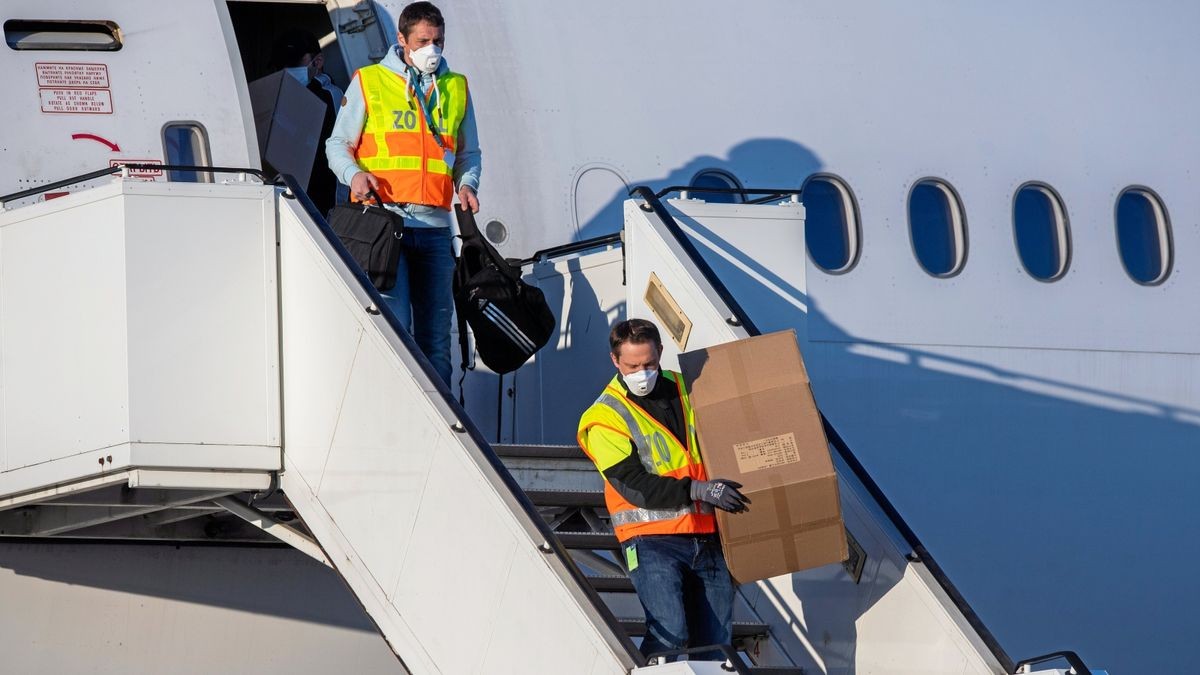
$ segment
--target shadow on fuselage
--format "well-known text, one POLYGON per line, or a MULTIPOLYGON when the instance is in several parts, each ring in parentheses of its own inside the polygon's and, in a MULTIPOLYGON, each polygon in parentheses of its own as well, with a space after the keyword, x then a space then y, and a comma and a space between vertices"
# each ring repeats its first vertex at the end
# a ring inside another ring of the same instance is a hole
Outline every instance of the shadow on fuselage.
MULTIPOLYGON (((1173 565, 1200 555, 1191 491, 1200 470, 1200 415, 1196 410, 1130 396, 1101 386, 1082 386, 1020 371, 1019 349, 889 344, 846 333, 823 311, 820 302, 761 265, 753 252, 738 250, 716 232, 686 218, 680 221, 723 252, 705 258, 763 331, 798 328, 817 403, 1008 652, 1016 658, 1063 649, 1077 650, 1089 663, 1118 672, 1183 672, 1183 653, 1158 646, 1185 643, 1200 626, 1190 605, 1178 599, 1200 597, 1200 582, 1192 574, 1172 572, 1173 565)), ((1120 354, 1102 356, 1062 349, 1061 358, 1074 360, 1083 372, 1100 357, 1119 364, 1120 354)))

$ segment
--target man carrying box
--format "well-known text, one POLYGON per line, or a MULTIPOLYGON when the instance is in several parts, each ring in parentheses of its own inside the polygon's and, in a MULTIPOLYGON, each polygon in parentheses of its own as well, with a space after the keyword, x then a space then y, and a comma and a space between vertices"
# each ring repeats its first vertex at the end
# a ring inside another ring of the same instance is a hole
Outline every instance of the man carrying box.
MULTIPOLYGON (((647 633, 641 648, 644 655, 702 645, 731 644, 733 584, 717 538, 713 507, 734 513, 745 511, 750 500, 739 492, 740 484, 722 479, 708 480, 698 448, 694 415, 681 374, 658 368, 663 345, 656 325, 643 319, 630 319, 614 326, 609 337, 612 362, 619 372, 580 420, 577 441, 604 477, 606 504, 633 583, 646 614, 647 633)), ((724 660, 719 651, 693 655, 696 660, 724 660)))

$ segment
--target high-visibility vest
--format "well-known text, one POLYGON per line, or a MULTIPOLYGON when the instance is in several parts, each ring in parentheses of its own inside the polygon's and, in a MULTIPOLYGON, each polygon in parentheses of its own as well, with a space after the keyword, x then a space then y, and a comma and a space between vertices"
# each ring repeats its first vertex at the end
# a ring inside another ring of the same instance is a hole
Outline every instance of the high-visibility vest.
POLYGON ((360 166, 378 178, 381 184, 379 192, 384 202, 417 204, 450 209, 454 192, 453 167, 459 128, 466 114, 467 96, 467 80, 463 75, 446 71, 436 77, 437 87, 430 90, 429 96, 438 95, 432 117, 445 147, 440 146, 428 127, 421 104, 429 99, 419 89, 409 86, 405 77, 378 63, 357 71, 367 111, 363 130, 355 155, 360 166))
MULTIPOLYGON (((589 445, 588 432, 595 427, 603 427, 632 441, 643 467, 651 474, 676 478, 689 477, 695 480, 708 480, 700 457, 695 429, 695 417, 680 374, 664 370, 661 375, 678 388, 687 434, 686 445, 642 408, 630 399, 616 376, 581 418, 577 438, 579 445, 598 467, 610 467, 628 456, 629 449, 613 450, 589 445)), ((648 509, 639 507, 628 501, 605 480, 605 500, 617 538, 623 543, 634 536, 668 534, 703 534, 716 532, 716 525, 711 506, 696 501, 675 509, 648 509)))

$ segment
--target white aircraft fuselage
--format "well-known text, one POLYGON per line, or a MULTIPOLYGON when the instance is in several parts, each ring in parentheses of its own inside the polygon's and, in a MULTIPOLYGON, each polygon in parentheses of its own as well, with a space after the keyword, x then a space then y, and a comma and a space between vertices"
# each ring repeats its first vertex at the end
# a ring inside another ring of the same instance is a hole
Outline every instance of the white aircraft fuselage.
MULTIPOLYGON (((782 250, 764 238, 715 243, 730 252, 718 271, 763 330, 797 328, 818 404, 998 639, 1015 656, 1069 648, 1114 673, 1183 672, 1190 662, 1185 647, 1200 626, 1189 600, 1200 596, 1200 583, 1181 564, 1200 556, 1192 492, 1200 467, 1200 314, 1189 309, 1200 288, 1191 264, 1200 258, 1200 133, 1196 132, 1199 6, 1191 3, 1011 3, 613 2, 594 4, 457 0, 445 3, 447 62, 468 76, 483 148, 480 220, 505 256, 526 257, 537 249, 618 231, 629 186, 689 185, 704 171, 724 172, 745 187, 799 188, 812 175, 830 175, 847 187, 855 218, 852 263, 837 273, 824 272, 803 250, 782 250), (1062 271, 1053 282, 1034 279, 1023 264, 1014 236, 1014 198, 1031 180, 1051 188, 1063 206, 1062 271), (961 204, 955 273, 936 277, 923 269, 915 254, 908 210, 914 186, 929 178, 949 187, 961 204), (1118 198, 1131 186, 1154 196, 1164 211, 1163 273, 1148 284, 1135 282, 1123 263, 1116 223, 1118 198)), ((242 54, 263 52, 284 24, 245 25, 248 3, 216 1, 160 2, 6 2, 4 19, 112 20, 121 28, 120 51, 5 50, 1 80, 9 100, 0 189, 12 192, 108 166, 112 160, 172 160, 162 130, 172 123, 194 123, 205 132, 206 164, 261 167, 242 54), (104 64, 66 86, 38 64, 104 64)), ((401 1, 378 2, 372 23, 347 0, 330 0, 333 33, 323 37, 336 81, 393 43, 401 1)), ((574 420, 564 418, 525 442, 572 442, 574 420)), ((604 377, 607 357, 599 352, 580 377, 604 377)), ((275 3, 285 12, 315 9, 311 3, 275 3)))

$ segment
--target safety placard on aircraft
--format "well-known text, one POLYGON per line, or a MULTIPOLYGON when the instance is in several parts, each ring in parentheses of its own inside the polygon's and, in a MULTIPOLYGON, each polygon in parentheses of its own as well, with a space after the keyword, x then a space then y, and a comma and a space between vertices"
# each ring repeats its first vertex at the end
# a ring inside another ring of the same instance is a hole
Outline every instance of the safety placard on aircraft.
POLYGON ((37 62, 35 66, 39 90, 41 112, 59 114, 113 114, 113 106, 107 65, 96 63, 65 63, 37 62))
POLYGON ((101 89, 110 87, 107 66, 103 64, 93 63, 55 63, 37 62, 35 66, 39 88, 88 88, 101 89))
POLYGON ((99 114, 113 114, 113 108, 111 92, 106 89, 39 89, 39 94, 41 101, 41 112, 48 113, 99 114))

